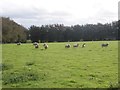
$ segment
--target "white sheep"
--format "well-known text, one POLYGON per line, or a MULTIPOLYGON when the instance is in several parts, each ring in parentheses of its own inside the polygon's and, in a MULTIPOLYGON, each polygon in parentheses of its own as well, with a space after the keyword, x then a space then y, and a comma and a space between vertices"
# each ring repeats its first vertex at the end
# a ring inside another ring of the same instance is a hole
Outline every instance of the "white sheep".
POLYGON ((39 45, 37 44, 33 46, 35 46, 35 48, 39 48, 39 45))
POLYGON ((45 43, 44 42, 43 46, 46 50, 48 47, 49 46, 45 43))
POLYGON ((33 43, 33 44, 35 48, 39 48, 39 44, 36 42, 33 43))
POLYGON ((74 44, 73 47, 78 47, 80 45, 78 44, 74 44))
POLYGON ((17 45, 21 45, 21 42, 18 42, 17 45))
POLYGON ((70 48, 72 46, 70 44, 66 44, 65 47, 66 48, 70 48))
POLYGON ((38 45, 38 43, 36 42, 34 42, 33 45, 38 45))

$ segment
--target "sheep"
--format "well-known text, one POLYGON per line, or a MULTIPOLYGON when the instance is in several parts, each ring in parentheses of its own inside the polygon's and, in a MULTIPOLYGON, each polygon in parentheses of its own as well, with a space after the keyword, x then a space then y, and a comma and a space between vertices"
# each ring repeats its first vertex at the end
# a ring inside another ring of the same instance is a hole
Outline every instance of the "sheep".
POLYGON ((78 47, 80 45, 78 44, 74 44, 73 47, 78 47))
POLYGON ((106 44, 102 44, 101 47, 103 48, 104 47, 108 47, 109 44, 107 42, 106 44))
POLYGON ((33 44, 35 48, 39 48, 39 44, 36 42, 33 43, 33 44))
POLYGON ((38 43, 36 42, 34 42, 33 45, 38 45, 38 43))
POLYGON ((35 48, 39 48, 39 45, 37 44, 33 46, 35 46, 35 48))
POLYGON ((66 48, 70 48, 72 46, 70 44, 66 44, 65 47, 66 48))
POLYGON ((48 47, 49 46, 45 43, 44 42, 43 46, 46 50, 48 47))
POLYGON ((84 42, 82 45, 82 48, 84 48, 86 44, 84 42))
POLYGON ((17 45, 21 45, 21 42, 18 42, 17 45))

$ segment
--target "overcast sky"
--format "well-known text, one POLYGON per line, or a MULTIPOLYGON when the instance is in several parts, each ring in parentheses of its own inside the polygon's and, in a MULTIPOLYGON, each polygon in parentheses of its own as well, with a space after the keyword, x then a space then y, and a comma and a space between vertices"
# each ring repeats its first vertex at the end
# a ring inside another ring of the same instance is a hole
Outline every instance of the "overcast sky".
POLYGON ((100 23, 105 23, 114 21, 118 20, 118 1, 120 0, 0 0, 0 16, 10 17, 12 19, 16 22, 28 28, 29 27, 32 25, 36 25, 55 24, 62 24, 66 25, 85 24, 89 23, 90 24, 95 24, 99 22, 100 23))

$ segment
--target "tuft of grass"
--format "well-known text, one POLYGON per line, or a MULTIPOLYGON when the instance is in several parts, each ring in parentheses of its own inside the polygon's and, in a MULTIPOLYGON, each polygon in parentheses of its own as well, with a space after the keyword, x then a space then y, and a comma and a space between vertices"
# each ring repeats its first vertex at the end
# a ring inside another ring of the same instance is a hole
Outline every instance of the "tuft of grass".
POLYGON ((73 83, 78 83, 74 80, 71 80, 68 82, 73 83))
POLYGON ((118 82, 114 83, 110 82, 109 87, 110 88, 118 88, 119 86, 118 82))
POLYGON ((28 61, 30 62, 26 62, 25 65, 28 66, 34 65, 36 63, 33 61, 28 61))
POLYGON ((91 73, 91 74, 88 75, 92 77, 97 77, 97 75, 91 73))
POLYGON ((2 63, 1 65, 0 63, 0 71, 2 70, 5 71, 3 70, 8 70, 13 68, 13 65, 11 64, 6 63, 2 63))

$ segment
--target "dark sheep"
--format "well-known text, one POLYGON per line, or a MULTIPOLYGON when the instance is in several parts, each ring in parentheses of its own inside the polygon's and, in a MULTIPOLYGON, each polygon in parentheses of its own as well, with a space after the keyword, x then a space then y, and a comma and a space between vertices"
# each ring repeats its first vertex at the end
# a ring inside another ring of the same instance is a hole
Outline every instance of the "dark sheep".
POLYGON ((108 47, 109 44, 108 43, 106 44, 102 44, 101 47, 103 48, 104 47, 108 47))

